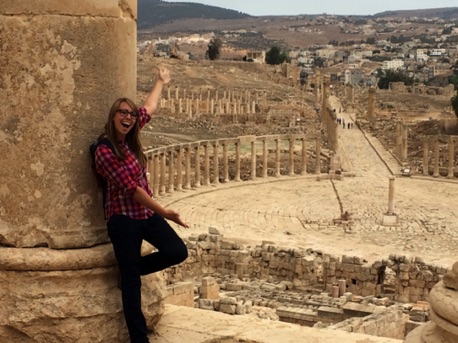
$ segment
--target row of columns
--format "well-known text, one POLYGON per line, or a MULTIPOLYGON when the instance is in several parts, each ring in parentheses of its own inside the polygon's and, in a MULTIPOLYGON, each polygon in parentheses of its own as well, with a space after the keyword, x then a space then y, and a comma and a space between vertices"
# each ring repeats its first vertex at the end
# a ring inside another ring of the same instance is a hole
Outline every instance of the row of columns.
POLYGON ((178 113, 179 114, 183 113, 188 114, 188 117, 191 118, 202 113, 211 114, 254 114, 256 113, 257 102, 253 101, 250 103, 245 103, 238 101, 232 101, 220 99, 215 101, 215 99, 204 100, 196 99, 181 99, 176 100, 172 98, 168 100, 164 99, 161 99, 161 108, 168 108, 172 114, 178 113))
MULTIPOLYGON (((432 158, 433 172, 433 177, 440 177, 441 157, 441 151, 440 142, 438 138, 434 141, 432 139, 423 141, 423 156, 422 160, 423 168, 423 176, 429 176, 430 159, 430 146, 433 146, 433 154, 432 158)), ((396 125, 396 145, 395 152, 399 159, 405 163, 408 159, 408 125, 399 120, 396 125)), ((448 136, 447 140, 445 156, 448 156, 447 169, 447 178, 454 179, 455 163, 455 148, 456 136, 448 136)))
MULTIPOLYGON (((288 176, 295 176, 295 154, 295 143, 300 141, 301 147, 298 152, 300 156, 299 175, 307 175, 307 147, 305 135, 274 135, 270 136, 249 136, 209 141, 201 141, 190 143, 158 148, 145 151, 149 161, 148 168, 153 194, 162 195, 185 189, 198 188, 202 186, 215 185, 232 181, 241 181, 241 148, 249 145, 250 156, 249 171, 251 180, 255 180, 259 177, 268 178, 269 145, 275 145, 275 156, 274 163, 275 177, 281 177, 283 141, 287 146, 287 161, 283 168, 288 170, 288 176), (260 175, 256 174, 258 161, 257 144, 262 144, 261 164, 262 168, 260 175), (229 171, 232 167, 235 173, 231 176, 229 171), (230 156, 234 156, 231 165, 230 156), (222 146, 222 155, 219 151, 222 146)), ((315 172, 320 174, 320 148, 321 140, 316 138, 316 151, 317 159, 315 172)))
MULTIPOLYGON (((447 178, 452 179, 454 178, 455 162, 455 144, 456 140, 455 136, 449 136, 447 145, 448 151, 447 156, 448 154, 447 178)), ((434 154, 433 161, 433 177, 440 177, 440 144, 439 140, 437 140, 431 144, 435 145, 433 153, 434 154)), ((429 148, 430 142, 424 140, 423 147, 423 176, 429 176, 429 148)))
POLYGON ((173 91, 170 87, 167 91, 167 96, 161 99, 161 107, 165 108, 169 108, 172 113, 186 113, 191 118, 196 114, 202 113, 217 114, 254 114, 256 111, 256 106, 260 104, 267 105, 267 91, 257 91, 253 94, 248 90, 242 91, 224 90, 221 95, 217 89, 214 93, 208 89, 204 97, 205 92, 201 89, 199 94, 196 95, 194 92, 189 92, 185 89, 181 90, 177 85, 173 91))

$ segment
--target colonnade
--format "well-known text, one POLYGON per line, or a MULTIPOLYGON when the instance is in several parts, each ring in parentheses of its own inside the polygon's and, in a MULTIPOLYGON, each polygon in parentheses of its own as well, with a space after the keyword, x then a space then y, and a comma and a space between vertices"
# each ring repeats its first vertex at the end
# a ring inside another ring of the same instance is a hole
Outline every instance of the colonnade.
MULTIPOLYGON (((278 177, 285 175, 291 176, 307 174, 308 155, 306 138, 304 134, 286 135, 246 136, 213 140, 199 141, 145 150, 148 160, 148 172, 150 176, 151 187, 155 195, 163 195, 177 191, 211 185, 216 186, 221 183, 255 180, 259 178, 278 177)), ((316 139, 315 154, 317 156, 316 161, 315 173, 320 173, 320 139, 316 139)))
POLYGON ((186 89, 180 89, 180 87, 176 87, 173 91, 170 87, 167 91, 167 96, 161 99, 161 107, 169 109, 172 114, 187 114, 188 118, 193 118, 203 113, 210 114, 245 114, 252 115, 256 113, 257 105, 267 103, 267 91, 256 91, 253 93, 249 90, 244 90, 234 91, 236 90, 214 91, 200 89, 199 93, 190 92, 186 89))
POLYGON ((446 176, 447 178, 452 179, 454 178, 455 164, 455 143, 458 137, 454 136, 448 136, 447 144, 445 146, 445 152, 442 154, 443 158, 441 158, 441 145, 439 139, 427 140, 423 142, 423 176, 430 176, 429 172, 430 166, 429 160, 433 161, 432 165, 433 169, 432 176, 436 178, 441 176, 440 169, 443 168, 447 169, 446 176), (430 159, 430 154, 429 147, 432 146, 433 148, 432 155, 433 153, 432 159, 430 159), (446 163, 445 167, 442 161, 443 159, 446 163))

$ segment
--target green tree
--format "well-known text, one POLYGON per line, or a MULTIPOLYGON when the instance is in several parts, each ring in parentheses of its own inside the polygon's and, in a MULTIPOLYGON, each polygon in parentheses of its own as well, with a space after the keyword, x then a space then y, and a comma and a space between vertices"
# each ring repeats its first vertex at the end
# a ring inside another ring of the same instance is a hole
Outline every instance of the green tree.
POLYGON ((378 87, 381 89, 388 89, 390 81, 391 82, 404 82, 406 86, 407 85, 412 85, 414 81, 413 78, 408 76, 405 71, 401 70, 402 69, 392 70, 393 69, 384 70, 378 69, 377 71, 377 75, 379 79, 378 83, 378 87))
POLYGON ((458 116, 458 95, 455 95, 451 100, 451 104, 457 118, 458 116))
POLYGON ((273 46, 266 54, 266 63, 272 65, 276 65, 281 64, 286 61, 288 60, 288 56, 285 52, 281 51, 279 47, 275 46, 273 46))
POLYGON ((219 58, 220 54, 220 50, 222 45, 222 41, 218 38, 212 38, 209 43, 208 45, 208 49, 206 53, 208 58, 211 60, 215 60, 219 58))

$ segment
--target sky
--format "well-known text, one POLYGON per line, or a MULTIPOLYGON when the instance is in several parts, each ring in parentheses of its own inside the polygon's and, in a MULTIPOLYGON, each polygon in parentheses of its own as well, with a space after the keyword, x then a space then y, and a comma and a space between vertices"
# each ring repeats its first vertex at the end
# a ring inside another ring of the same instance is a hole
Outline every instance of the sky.
POLYGON ((324 13, 342 15, 371 15, 390 10, 402 10, 423 9, 449 7, 458 7, 458 0, 354 0, 256 0, 163 0, 167 2, 191 2, 198 3, 231 9, 246 13, 254 16, 275 15, 290 15, 313 14, 320 14, 324 13))

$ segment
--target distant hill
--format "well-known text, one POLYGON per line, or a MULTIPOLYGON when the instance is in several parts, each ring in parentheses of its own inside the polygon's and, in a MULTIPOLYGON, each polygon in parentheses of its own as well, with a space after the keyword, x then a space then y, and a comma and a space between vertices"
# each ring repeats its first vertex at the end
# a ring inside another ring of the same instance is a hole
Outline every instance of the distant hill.
POLYGON ((149 28, 174 21, 184 19, 189 19, 194 18, 227 20, 236 19, 241 19, 251 17, 248 14, 232 10, 214 6, 210 6, 201 4, 184 2, 175 2, 173 3, 160 0, 138 0, 138 17, 137 26, 139 30, 149 28))
POLYGON ((409 17, 430 18, 428 19, 434 18, 438 18, 445 19, 449 20, 458 19, 458 7, 449 7, 447 8, 435 8, 427 9, 407 10, 391 11, 387 11, 375 14, 373 17, 377 18, 392 17, 398 18, 405 17, 409 17))

